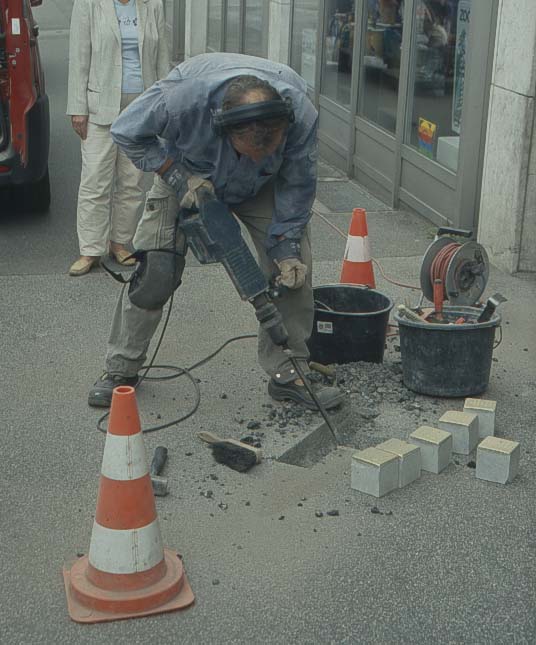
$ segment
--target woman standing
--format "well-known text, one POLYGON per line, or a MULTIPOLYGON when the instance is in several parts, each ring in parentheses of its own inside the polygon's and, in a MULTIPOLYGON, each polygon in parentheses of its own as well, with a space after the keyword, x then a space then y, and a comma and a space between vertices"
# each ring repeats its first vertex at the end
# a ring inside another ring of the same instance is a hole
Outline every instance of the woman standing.
POLYGON ((77 227, 81 257, 70 267, 69 273, 73 276, 85 275, 108 251, 120 264, 133 264, 135 260, 127 260, 129 253, 126 247, 132 239, 136 226, 137 210, 143 198, 141 183, 143 175, 117 147, 110 137, 110 126, 119 113, 146 89, 169 72, 170 65, 163 9, 161 0, 75 0, 71 19, 70 38, 68 99, 67 114, 71 116, 72 126, 81 139, 82 169, 78 198, 77 227))

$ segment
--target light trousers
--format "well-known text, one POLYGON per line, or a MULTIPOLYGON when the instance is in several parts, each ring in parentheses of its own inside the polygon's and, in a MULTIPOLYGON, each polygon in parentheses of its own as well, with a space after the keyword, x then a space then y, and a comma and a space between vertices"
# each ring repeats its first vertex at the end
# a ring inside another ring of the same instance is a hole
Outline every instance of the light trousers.
MULTIPOLYGON (((155 332, 162 316, 162 310, 150 311, 136 307, 128 298, 128 291, 124 290, 118 301, 113 320, 106 359, 106 371, 112 374, 135 377, 144 362, 151 339, 155 332)), ((305 285, 298 290, 288 290, 274 302, 280 311, 289 336, 289 346, 294 356, 300 359, 304 370, 308 372, 307 361, 309 354, 306 344, 312 330, 313 320, 312 265, 310 237, 307 227, 301 242, 302 260, 308 269, 305 285)), ((153 186, 149 192, 145 209, 134 238, 135 249, 174 248, 175 220, 180 206, 174 193, 157 175, 153 186)), ((239 205, 233 205, 233 211, 248 230, 255 246, 260 266, 267 279, 271 278, 275 268, 273 261, 268 257, 264 245, 274 206, 274 187, 269 183, 254 197, 239 205)), ((265 331, 259 328, 258 355, 260 365, 269 376, 282 383, 293 381, 296 377, 291 364, 281 347, 276 346, 265 331)), ((244 315, 254 316, 252 307, 244 303, 244 315)))
MULTIPOLYGON (((138 210, 143 200, 144 194, 142 186, 143 174, 114 143, 110 134, 110 126, 103 126, 88 122, 87 138, 81 142, 82 162, 81 178, 78 196, 77 227, 81 256, 101 256, 107 254, 109 241, 124 245, 131 243, 136 228, 138 210)), ((121 111, 136 98, 137 94, 122 94, 121 111)))

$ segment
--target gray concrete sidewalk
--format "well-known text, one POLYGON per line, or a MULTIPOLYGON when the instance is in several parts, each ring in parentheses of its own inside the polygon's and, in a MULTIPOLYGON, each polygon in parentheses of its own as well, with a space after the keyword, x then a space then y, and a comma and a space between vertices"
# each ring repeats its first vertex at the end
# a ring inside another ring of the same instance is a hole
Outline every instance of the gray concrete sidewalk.
MULTIPOLYGON (((231 346, 196 373, 203 392, 198 414, 179 426, 146 437, 148 451, 161 443, 169 448, 170 496, 157 502, 164 543, 182 553, 197 604, 186 612, 88 628, 69 622, 60 570, 64 561, 88 550, 104 437, 94 429, 99 414, 86 406, 87 389, 102 368, 103 349, 118 286, 101 271, 76 281, 64 275, 14 275, 5 270, 0 278, 2 305, 0 336, 2 350, 0 404, 3 411, 2 526, 3 585, 0 594, 0 632, 5 643, 415 643, 532 643, 536 640, 535 541, 536 454, 535 277, 509 275, 493 270, 488 292, 501 291, 510 301, 503 307, 503 341, 496 351, 488 396, 498 401, 497 434, 522 442, 521 476, 505 487, 477 480, 463 457, 438 476, 425 473, 418 482, 379 501, 350 490, 350 450, 339 449, 309 469, 268 460, 244 476, 214 464, 207 449, 195 437, 201 428, 240 438, 248 433, 247 422, 258 420, 268 456, 300 439, 308 428, 302 424, 281 433, 270 422, 266 379, 257 364, 254 340, 231 346), (338 518, 324 515, 335 508, 338 518)), ((255 332, 253 311, 239 300, 221 267, 188 266, 158 362, 188 367, 232 335, 255 332)), ((414 214, 393 211, 322 163, 318 197, 332 222, 347 231, 350 209, 362 205, 369 210, 369 232, 374 253, 390 277, 417 284, 421 258, 434 233, 434 227, 414 214)), ((447 408, 461 409, 462 402, 414 397, 413 406, 380 406, 380 415, 367 424, 356 414, 360 442, 372 445, 389 436, 405 437, 426 419, 432 424, 447 408)), ((140 391, 139 402, 143 424, 162 423, 188 410, 194 397, 187 380, 170 384, 146 383, 140 391)), ((313 220, 315 285, 338 281, 345 241, 317 217, 313 220)), ((414 303, 416 296, 383 280, 376 272, 378 288, 398 302, 414 303)), ((396 338, 390 338, 385 359, 386 369, 400 360, 396 338)), ((320 420, 311 414, 310 428, 320 420)))

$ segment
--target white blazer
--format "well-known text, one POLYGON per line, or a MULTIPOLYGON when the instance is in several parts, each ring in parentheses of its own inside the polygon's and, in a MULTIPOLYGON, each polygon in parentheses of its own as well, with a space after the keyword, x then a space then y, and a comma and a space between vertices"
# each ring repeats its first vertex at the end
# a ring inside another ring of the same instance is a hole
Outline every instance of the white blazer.
MULTIPOLYGON (((70 35, 67 115, 88 115, 91 122, 101 125, 110 125, 120 112, 122 72, 121 38, 113 0, 75 0, 71 20, 70 35)), ((138 38, 144 90, 169 73, 170 65, 162 0, 136 0, 138 23, 138 38)))

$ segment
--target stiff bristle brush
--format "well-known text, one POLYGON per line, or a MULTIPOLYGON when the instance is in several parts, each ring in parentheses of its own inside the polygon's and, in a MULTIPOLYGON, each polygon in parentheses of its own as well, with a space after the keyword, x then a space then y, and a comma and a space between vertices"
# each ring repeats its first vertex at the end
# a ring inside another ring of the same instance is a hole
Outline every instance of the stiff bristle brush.
POLYGON ((197 434, 201 440, 208 444, 211 449, 215 461, 228 467, 238 472, 245 472, 262 461, 262 450, 246 443, 232 439, 223 439, 210 432, 203 431, 197 434))

